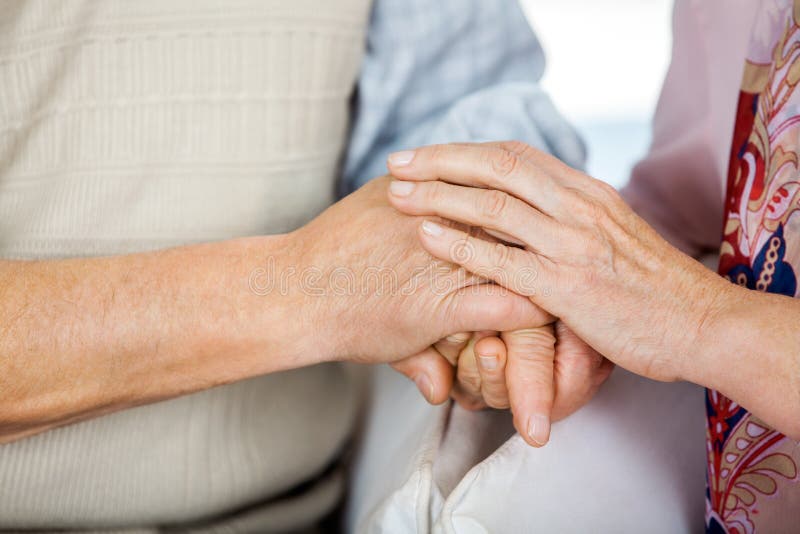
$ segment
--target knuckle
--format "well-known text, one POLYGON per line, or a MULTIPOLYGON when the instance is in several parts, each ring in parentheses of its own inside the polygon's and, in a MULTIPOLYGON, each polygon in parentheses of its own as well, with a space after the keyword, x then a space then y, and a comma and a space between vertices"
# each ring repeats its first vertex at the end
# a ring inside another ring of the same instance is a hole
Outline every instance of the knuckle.
POLYGON ((437 144, 435 145, 430 145, 424 148, 425 155, 427 160, 432 163, 437 163, 444 158, 444 153, 445 149, 444 145, 437 144))
POLYGON ((619 194, 617 190, 612 186, 606 182, 601 180, 593 179, 595 189, 599 198, 607 202, 615 202, 619 198, 619 194))
POLYGON ((469 395, 476 395, 480 392, 481 384, 481 379, 477 371, 473 372, 462 373, 458 378, 458 382, 461 390, 469 395))
POLYGON ((614 221, 611 215, 611 208, 607 203, 595 198, 590 198, 584 197, 576 202, 577 212, 581 221, 579 224, 585 228, 589 228, 590 232, 595 233, 600 230, 605 230, 614 227, 614 221))
POLYGON ((532 149, 528 144, 522 141, 516 140, 511 140, 513 141, 508 141, 503 144, 506 149, 516 154, 521 155, 525 154, 532 149))
POLYGON ((548 346, 534 345, 532 344, 517 352, 516 357, 517 360, 526 364, 526 366, 535 368, 538 371, 552 373, 555 351, 553 345, 548 346))
POLYGON ((573 191, 573 198, 572 205, 574 212, 584 219, 592 219, 596 214, 596 202, 590 197, 579 191, 573 191))
POLYGON ((517 370, 515 378, 515 390, 529 391, 532 396, 538 399, 539 402, 546 401, 552 402, 556 386, 556 377, 552 366, 548 366, 539 361, 521 362, 517 370))
POLYGON ((594 207, 595 214, 609 216, 613 212, 617 212, 622 204, 625 204, 616 188, 601 180, 592 178, 590 183, 586 189, 589 195, 588 199, 594 207))
POLYGON ((423 186, 424 190, 424 196, 429 203, 436 204, 443 199, 442 184, 436 180, 432 182, 428 182, 417 184, 417 187, 423 186))
POLYGON ((446 336, 445 340, 448 344, 459 345, 466 343, 472 337, 472 333, 466 332, 462 332, 446 336))
POLYGON ((487 220, 493 221, 500 220, 505 212, 509 201, 509 196, 504 192, 496 190, 491 190, 483 193, 480 197, 479 213, 487 220))
POLYGON ((582 220, 587 218, 589 210, 589 203, 579 196, 579 197, 570 200, 567 204, 571 213, 574 217, 576 222, 582 221, 582 220))
POLYGON ((605 223, 613 221, 612 213, 614 209, 612 202, 608 199, 598 199, 593 202, 593 209, 596 216, 598 220, 605 223))
POLYGON ((496 243, 492 245, 491 251, 492 263, 494 267, 501 269, 505 269, 511 265, 512 261, 512 248, 502 243, 496 243))
POLYGON ((589 264, 594 264, 595 260, 603 255, 604 251, 604 247, 601 243, 601 236, 595 234, 591 232, 588 232, 580 238, 583 242, 582 251, 585 258, 589 264))
POLYGON ((515 173, 520 164, 520 158, 517 154, 506 148, 498 148, 487 152, 487 156, 493 173, 500 178, 507 178, 515 173))
POLYGON ((556 340, 553 330, 550 326, 546 328, 533 328, 517 330, 513 332, 513 343, 517 345, 528 346, 551 346, 555 344, 556 340))
POLYGON ((605 211, 604 206, 598 201, 594 199, 588 199, 585 203, 585 207, 587 215, 596 223, 600 222, 604 219, 605 211))

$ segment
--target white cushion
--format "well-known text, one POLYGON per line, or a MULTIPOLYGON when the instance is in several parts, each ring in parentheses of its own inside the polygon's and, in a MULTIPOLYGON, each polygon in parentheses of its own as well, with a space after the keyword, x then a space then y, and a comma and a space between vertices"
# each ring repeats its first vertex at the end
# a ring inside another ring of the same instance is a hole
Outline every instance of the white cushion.
POLYGON ((514 434, 508 413, 492 411, 469 413, 456 406, 428 407, 412 383, 385 367, 375 370, 372 402, 355 471, 347 517, 349 531, 377 533, 587 532, 648 533, 703 532, 705 475, 704 401, 702 388, 684 383, 665 384, 647 380, 618 369, 591 403, 570 418, 555 425, 550 444, 535 450, 514 434))

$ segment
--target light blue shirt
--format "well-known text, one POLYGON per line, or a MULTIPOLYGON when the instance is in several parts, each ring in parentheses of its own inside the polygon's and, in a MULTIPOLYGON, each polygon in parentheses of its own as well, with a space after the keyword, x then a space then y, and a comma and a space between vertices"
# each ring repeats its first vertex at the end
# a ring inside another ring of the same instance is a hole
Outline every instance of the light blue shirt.
POLYGON ((386 174, 386 157, 390 152, 434 143, 501 140, 519 140, 551 153, 574 167, 582 168, 585 162, 585 148, 575 130, 562 118, 539 85, 545 66, 544 53, 517 0, 375 0, 368 36, 366 57, 363 64, 354 104, 353 127, 344 169, 343 192, 348 193, 375 177, 386 174))

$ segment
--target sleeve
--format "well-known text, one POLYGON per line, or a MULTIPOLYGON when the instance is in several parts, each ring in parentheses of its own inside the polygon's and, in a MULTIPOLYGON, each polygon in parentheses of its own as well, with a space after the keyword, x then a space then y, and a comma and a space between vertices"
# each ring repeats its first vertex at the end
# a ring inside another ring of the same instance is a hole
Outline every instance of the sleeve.
POLYGON ((749 17, 753 9, 746 1, 724 2, 717 0, 701 3, 684 0, 677 0, 673 15, 673 41, 672 58, 653 121, 653 140, 648 155, 634 167, 629 183, 622 189, 622 195, 635 211, 676 247, 695 257, 718 249, 722 232, 724 187, 729 159, 737 99, 749 31, 749 17))
POLYGON ((368 35, 367 50, 354 103, 353 127, 344 169, 343 193, 350 192, 374 177, 386 174, 385 161, 388 154, 401 149, 435 143, 516 139, 552 153, 574 167, 582 168, 586 159, 584 145, 572 127, 561 117, 539 84, 544 68, 543 52, 517 0, 375 0, 368 35))

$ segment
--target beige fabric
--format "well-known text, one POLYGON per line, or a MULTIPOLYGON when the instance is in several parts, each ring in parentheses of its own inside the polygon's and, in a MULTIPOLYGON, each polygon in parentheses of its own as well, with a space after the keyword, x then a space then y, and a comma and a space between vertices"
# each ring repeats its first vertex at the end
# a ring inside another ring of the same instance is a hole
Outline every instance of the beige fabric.
POLYGON ((703 388, 685 383, 656 383, 616 368, 609 381, 587 406, 554 426, 549 445, 535 450, 513 433, 510 414, 505 411, 467 412, 456 406, 427 406, 412 383, 387 368, 375 367, 374 396, 370 399, 363 443, 356 462, 347 515, 348 532, 384 534, 591 533, 703 533, 703 505, 705 461, 703 399, 703 388))
POLYGON ((361 61, 368 5, 367 0, 185 0, 89 1, 4 0, 0 5, 0 253, 8 257, 43 257, 114 253, 250 234, 287 231, 307 221, 333 200, 335 176, 347 126, 348 103, 361 61))
MULTIPOLYGON (((349 100, 361 62, 369 0, 61 0, 0 1, 0 256, 8 258, 48 258, 122 253, 252 234, 284 232, 303 224, 333 201, 338 162, 345 142, 349 100)), ((340 486, 333 477, 310 488, 303 507, 272 507, 275 513, 260 513, 257 506, 322 473, 335 459, 352 428, 357 402, 348 372, 339 366, 325 366, 257 379, 67 427, 0 448, 0 529, 29 528, 121 529, 204 522, 229 531, 285 530, 310 524, 332 506, 340 486), (247 507, 244 519, 231 518, 227 526, 214 519, 247 507)))

